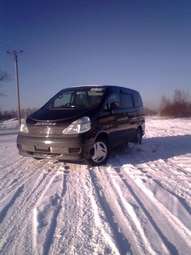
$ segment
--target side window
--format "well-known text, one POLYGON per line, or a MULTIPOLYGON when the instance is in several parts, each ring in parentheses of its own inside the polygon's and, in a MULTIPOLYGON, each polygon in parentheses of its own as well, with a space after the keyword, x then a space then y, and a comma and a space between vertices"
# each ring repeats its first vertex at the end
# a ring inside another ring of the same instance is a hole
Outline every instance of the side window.
POLYGON ((118 91, 114 91, 116 92, 112 92, 108 97, 106 100, 105 104, 104 105, 104 110, 108 110, 108 107, 113 103, 115 103, 118 108, 120 105, 120 97, 118 91))
POLYGON ((133 99, 131 94, 129 94, 121 92, 120 95, 121 101, 121 105, 120 103, 121 108, 132 108, 133 106, 133 99))
POLYGON ((74 105, 81 107, 79 106, 84 107, 88 107, 88 99, 87 92, 85 91, 77 91, 74 98, 74 103, 73 101, 74 105))
POLYGON ((67 105, 68 103, 69 105, 71 101, 71 97, 72 95, 69 91, 68 93, 64 93, 59 95, 55 100, 53 104, 53 107, 58 108, 60 108, 67 105))
POLYGON ((108 98, 108 103, 110 104, 114 102, 118 103, 118 106, 120 102, 120 98, 118 93, 112 93, 108 98))
POLYGON ((142 106, 142 102, 141 98, 139 94, 134 94, 134 99, 135 107, 139 107, 142 106))

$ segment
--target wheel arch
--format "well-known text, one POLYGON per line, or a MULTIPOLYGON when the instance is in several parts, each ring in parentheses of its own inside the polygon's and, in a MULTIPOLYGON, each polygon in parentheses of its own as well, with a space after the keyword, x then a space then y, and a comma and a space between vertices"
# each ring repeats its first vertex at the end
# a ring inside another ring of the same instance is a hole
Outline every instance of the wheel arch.
POLYGON ((109 137, 107 133, 103 131, 102 131, 98 133, 95 139, 95 141, 98 141, 99 139, 103 139, 107 141, 108 144, 109 142, 109 137))

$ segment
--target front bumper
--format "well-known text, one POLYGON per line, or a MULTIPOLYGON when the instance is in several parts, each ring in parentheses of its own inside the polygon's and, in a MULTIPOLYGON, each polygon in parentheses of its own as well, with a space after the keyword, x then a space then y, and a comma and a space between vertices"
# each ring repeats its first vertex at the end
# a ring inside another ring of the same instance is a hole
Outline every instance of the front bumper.
POLYGON ((25 156, 39 158, 51 158, 68 161, 75 162, 82 161, 88 158, 90 149, 93 143, 92 139, 86 139, 81 135, 68 137, 56 138, 37 137, 27 136, 20 133, 19 133, 17 137, 17 145, 20 155, 25 156))

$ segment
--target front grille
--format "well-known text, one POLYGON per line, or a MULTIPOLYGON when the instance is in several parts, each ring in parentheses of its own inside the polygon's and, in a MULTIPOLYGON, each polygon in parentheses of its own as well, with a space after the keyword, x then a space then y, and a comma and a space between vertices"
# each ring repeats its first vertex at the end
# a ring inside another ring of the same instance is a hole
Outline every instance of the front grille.
POLYGON ((29 133, 31 136, 38 137, 57 137, 62 135, 62 132, 65 127, 66 129, 66 126, 36 126, 32 125, 28 127, 29 131, 29 133))

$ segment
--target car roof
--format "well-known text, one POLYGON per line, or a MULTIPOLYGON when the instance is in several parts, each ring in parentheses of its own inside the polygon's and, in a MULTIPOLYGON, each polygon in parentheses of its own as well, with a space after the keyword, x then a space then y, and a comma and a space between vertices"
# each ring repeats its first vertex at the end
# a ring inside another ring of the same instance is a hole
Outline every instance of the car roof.
POLYGON ((90 85, 92 84, 88 85, 76 85, 69 87, 65 88, 67 89, 72 88, 86 88, 90 87, 89 88, 93 87, 108 88, 118 88, 131 92, 137 93, 139 92, 135 90, 127 87, 116 85, 104 85, 96 84, 98 85, 94 84, 90 85))

